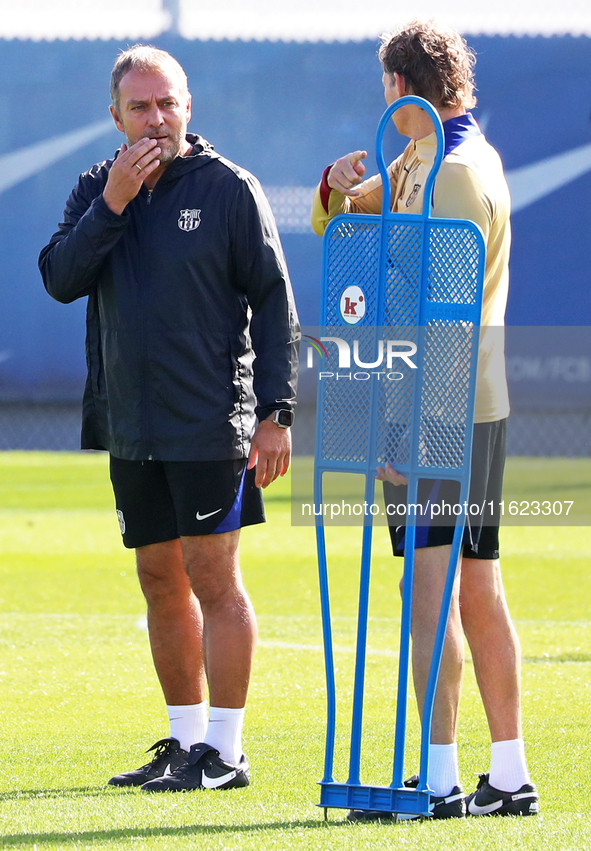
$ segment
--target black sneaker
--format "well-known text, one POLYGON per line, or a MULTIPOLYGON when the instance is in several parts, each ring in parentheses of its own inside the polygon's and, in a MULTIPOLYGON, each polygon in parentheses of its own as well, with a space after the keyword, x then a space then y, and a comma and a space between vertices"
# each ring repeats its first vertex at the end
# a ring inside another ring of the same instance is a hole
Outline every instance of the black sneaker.
POLYGON ((176 738, 165 738, 156 742, 146 753, 155 752, 152 761, 135 770, 114 776, 108 781, 109 785, 120 786, 141 786, 148 781, 166 774, 178 768, 186 762, 188 757, 188 752, 182 749, 179 742, 176 738))
POLYGON ((489 773, 480 775, 476 791, 470 794, 466 799, 467 809, 467 814, 471 816, 496 815, 507 816, 511 815, 518 816, 527 816, 536 815, 539 811, 539 798, 536 787, 531 784, 525 784, 518 790, 514 792, 507 792, 499 790, 489 784, 489 773))
POLYGON ((171 773, 149 781, 142 786, 142 790, 147 792, 188 791, 200 789, 228 789, 248 786, 250 780, 248 763, 244 753, 238 765, 231 764, 221 759, 218 750, 204 743, 192 745, 186 762, 171 773))
MULTIPOLYGON (((447 796, 430 795, 430 805, 431 817, 435 819, 462 818, 466 816, 466 801, 463 791, 459 786, 455 786, 447 796)), ((421 817, 413 814, 400 813, 396 814, 371 810, 367 811, 356 809, 349 811, 347 817, 350 821, 388 820, 397 817, 398 820, 409 820, 421 817)), ((419 780, 418 774, 404 781, 404 786, 408 788, 417 788, 419 780)))

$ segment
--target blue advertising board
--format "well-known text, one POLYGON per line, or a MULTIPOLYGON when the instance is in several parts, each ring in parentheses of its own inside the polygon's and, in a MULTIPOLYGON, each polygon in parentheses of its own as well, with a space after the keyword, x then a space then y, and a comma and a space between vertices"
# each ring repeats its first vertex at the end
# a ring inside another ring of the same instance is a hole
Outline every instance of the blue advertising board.
MULTIPOLYGON (((63 306, 53 302, 44 291, 37 268, 37 255, 60 221, 65 201, 80 172, 113 154, 122 139, 109 118, 108 80, 113 60, 124 44, 116 42, 0 42, 3 131, 0 135, 0 300, 0 400, 78 400, 84 380, 84 303, 63 306)), ((341 43, 199 42, 164 36, 155 42, 177 56, 187 71, 194 104, 190 129, 208 138, 223 155, 256 173, 267 190, 276 212, 303 323, 318 323, 322 241, 312 233, 307 219, 312 190, 326 165, 349 150, 372 149, 375 124, 384 107, 376 42, 341 43)), ((468 39, 479 57, 476 70, 479 102, 475 114, 488 138, 503 157, 513 197, 513 244, 508 323, 520 326, 591 326, 591 208, 591 78, 588 73, 591 38, 552 38, 482 37, 468 39), (560 68, 561 90, 550 109, 540 69, 560 68)), ((583 351, 578 381, 570 381, 569 393, 579 392, 589 398, 591 362, 583 351)), ((385 152, 393 159, 404 143, 393 130, 385 152)), ((540 399, 547 398, 543 372, 529 382, 540 399)), ((516 375, 523 370, 523 360, 512 363, 516 375)), ((377 170, 370 154, 367 173, 377 170)), ((514 357, 529 357, 520 350, 514 357)))

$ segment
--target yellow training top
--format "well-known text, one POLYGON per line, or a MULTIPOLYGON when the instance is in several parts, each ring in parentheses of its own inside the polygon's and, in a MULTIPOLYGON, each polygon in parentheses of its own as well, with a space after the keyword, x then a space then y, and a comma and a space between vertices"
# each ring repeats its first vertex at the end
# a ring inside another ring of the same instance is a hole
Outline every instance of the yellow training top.
MULTIPOLYGON (((475 422, 497 421, 509 415, 509 405, 504 356, 504 319, 508 290, 508 268, 510 249, 510 196, 499 155, 480 133, 467 138, 445 156, 435 181, 432 215, 437 218, 455 218, 473 221, 481 228, 487 249, 477 379, 475 422)), ((422 139, 410 142, 403 153, 388 167, 391 183, 393 212, 422 213, 424 185, 435 157, 437 142, 434 133, 422 139)), ((328 187, 324 178, 314 195, 311 219, 314 231, 321 236, 332 217, 344 213, 380 214, 382 201, 382 175, 375 175, 356 187, 361 195, 351 199, 328 187)))

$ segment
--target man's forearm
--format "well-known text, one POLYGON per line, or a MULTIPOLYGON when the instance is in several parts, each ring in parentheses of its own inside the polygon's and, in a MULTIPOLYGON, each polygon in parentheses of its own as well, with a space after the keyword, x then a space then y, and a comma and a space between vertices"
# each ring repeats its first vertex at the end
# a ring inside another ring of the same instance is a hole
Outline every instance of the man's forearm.
POLYGON ((101 196, 100 197, 95 199, 86 212, 81 216, 76 225, 68 229, 64 227, 53 236, 49 244, 42 250, 39 260, 39 266, 47 292, 59 302, 68 303, 89 294, 95 283, 96 275, 108 253, 117 242, 126 226, 125 220, 108 209, 101 196))

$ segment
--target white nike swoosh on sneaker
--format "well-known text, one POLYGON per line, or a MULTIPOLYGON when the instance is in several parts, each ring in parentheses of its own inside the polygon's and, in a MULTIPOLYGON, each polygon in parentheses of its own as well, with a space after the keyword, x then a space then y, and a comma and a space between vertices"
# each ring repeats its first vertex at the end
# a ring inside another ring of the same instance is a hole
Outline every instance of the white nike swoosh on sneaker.
POLYGON ((210 778, 203 770, 201 782, 204 788, 210 789, 214 789, 234 779, 237 775, 237 770, 235 769, 221 776, 212 778, 210 778))
POLYGON ((162 775, 162 777, 172 776, 171 768, 171 764, 169 763, 166 767, 162 775))
POLYGON ((206 514, 201 515, 199 511, 197 511, 196 515, 196 519, 200 521, 208 518, 218 513, 223 509, 221 508, 206 514))
POLYGON ((487 805, 483 806, 477 805, 473 800, 470 801, 468 806, 469 812, 473 815, 486 815, 494 812, 499 809, 503 806, 503 801, 499 800, 487 805))

